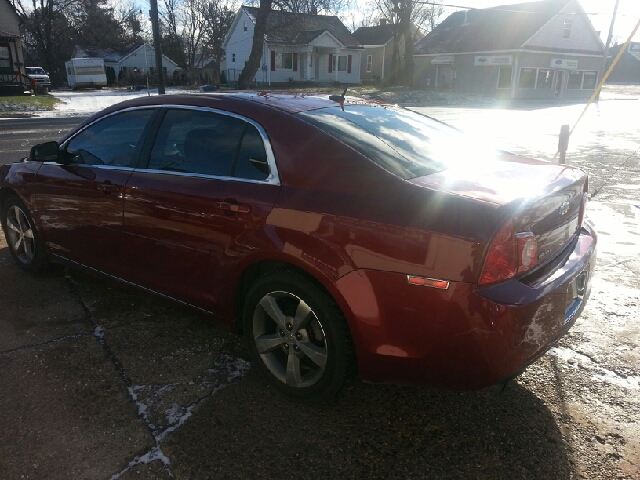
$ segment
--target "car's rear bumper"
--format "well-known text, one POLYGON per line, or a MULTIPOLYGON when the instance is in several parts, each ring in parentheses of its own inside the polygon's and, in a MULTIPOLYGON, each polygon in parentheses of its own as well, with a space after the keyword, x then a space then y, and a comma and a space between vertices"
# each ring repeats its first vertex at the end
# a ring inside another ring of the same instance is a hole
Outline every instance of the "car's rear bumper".
POLYGON ((458 389, 477 389, 484 388, 511 376, 543 354, 571 327, 583 309, 590 292, 590 281, 595 264, 597 236, 593 230, 584 227, 572 248, 551 272, 530 282, 511 280, 492 287, 480 289, 475 284, 454 282, 445 290, 409 285, 406 275, 372 270, 357 270, 338 280, 335 285, 342 297, 339 301, 348 318, 356 345, 361 377, 366 381, 432 385, 458 389))

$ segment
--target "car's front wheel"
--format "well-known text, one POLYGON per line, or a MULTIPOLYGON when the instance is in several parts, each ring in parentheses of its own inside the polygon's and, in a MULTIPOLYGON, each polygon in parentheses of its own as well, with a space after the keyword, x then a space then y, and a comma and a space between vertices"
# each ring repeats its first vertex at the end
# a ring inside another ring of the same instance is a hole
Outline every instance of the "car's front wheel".
POLYGON ((11 254, 17 264, 26 270, 34 272, 42 270, 48 263, 39 234, 31 217, 28 212, 27 208, 21 200, 14 196, 10 196, 4 203, 1 217, 2 227, 5 233, 7 243, 11 254))
POLYGON ((276 388, 292 398, 308 401, 323 401, 335 395, 353 372, 355 364, 353 344, 347 323, 338 307, 330 296, 312 281, 296 273, 288 271, 278 271, 259 278, 250 289, 246 299, 243 317, 243 329, 255 364, 276 388))

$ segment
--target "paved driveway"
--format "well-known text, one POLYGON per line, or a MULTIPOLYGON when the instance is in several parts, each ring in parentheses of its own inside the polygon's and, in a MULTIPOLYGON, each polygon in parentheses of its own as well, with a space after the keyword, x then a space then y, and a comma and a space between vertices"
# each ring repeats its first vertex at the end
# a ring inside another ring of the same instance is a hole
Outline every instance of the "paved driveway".
MULTIPOLYGON (((364 384, 356 379, 334 403, 319 407, 300 406, 283 398, 258 377, 247 361, 242 339, 219 327, 211 318, 73 270, 57 269, 43 276, 26 275, 11 262, 4 238, 0 237, 0 479, 54 479, 385 478, 471 478, 504 479, 640 478, 640 366, 638 316, 640 309, 640 207, 633 190, 615 185, 635 185, 640 174, 637 158, 628 161, 623 171, 615 168, 630 150, 620 140, 631 143, 626 131, 594 139, 596 149, 608 153, 606 158, 585 153, 568 161, 581 161, 603 179, 616 179, 589 207, 601 234, 599 261, 590 304, 571 332, 555 348, 499 394, 443 392, 418 388, 364 384)), ((553 146, 555 116, 542 112, 488 111, 452 108, 429 112, 453 123, 508 125, 512 122, 551 117, 549 129, 537 134, 553 146)), ((526 152, 550 151, 536 142, 525 145, 526 152)))

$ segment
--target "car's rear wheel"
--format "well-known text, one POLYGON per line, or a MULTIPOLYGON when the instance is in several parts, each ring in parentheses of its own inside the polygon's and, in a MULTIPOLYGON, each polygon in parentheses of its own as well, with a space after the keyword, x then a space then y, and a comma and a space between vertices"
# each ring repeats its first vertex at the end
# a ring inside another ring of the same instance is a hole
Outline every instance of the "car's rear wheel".
POLYGON ((288 271, 278 271, 259 278, 250 289, 246 299, 243 317, 243 328, 255 364, 276 388, 292 398, 308 401, 323 401, 337 394, 354 370, 355 361, 352 341, 346 320, 331 297, 312 281, 296 273, 288 271))
POLYGON ((28 212, 27 208, 21 200, 15 196, 11 196, 4 202, 1 219, 2 225, 10 252, 17 264, 26 270, 34 272, 42 270, 48 263, 39 234, 31 217, 28 212))

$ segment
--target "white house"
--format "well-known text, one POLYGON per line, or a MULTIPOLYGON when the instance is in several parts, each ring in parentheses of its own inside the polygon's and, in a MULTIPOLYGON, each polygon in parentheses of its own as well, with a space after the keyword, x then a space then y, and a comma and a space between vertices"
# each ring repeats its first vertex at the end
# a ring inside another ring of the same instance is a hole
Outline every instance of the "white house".
MULTIPOLYGON (((119 78, 133 72, 141 74, 145 74, 148 70, 151 75, 155 75, 156 70, 155 59, 155 50, 153 46, 146 44, 136 45, 126 50, 117 50, 110 48, 106 48, 91 46, 75 46, 72 56, 72 58, 103 58, 105 68, 110 67, 114 69, 115 75, 119 78)), ((175 71, 180 69, 177 64, 166 56, 162 54, 162 64, 167 76, 171 77, 175 71)))
MULTIPOLYGON (((315 82, 338 82, 346 84, 361 84, 360 70, 362 47, 340 20, 335 16, 329 16, 278 11, 271 11, 268 17, 260 68, 255 77, 255 82, 267 84, 310 81, 315 82)), ((224 46, 226 58, 227 78, 230 82, 237 80, 251 53, 255 23, 258 9, 254 7, 241 6, 225 39, 224 46)))

